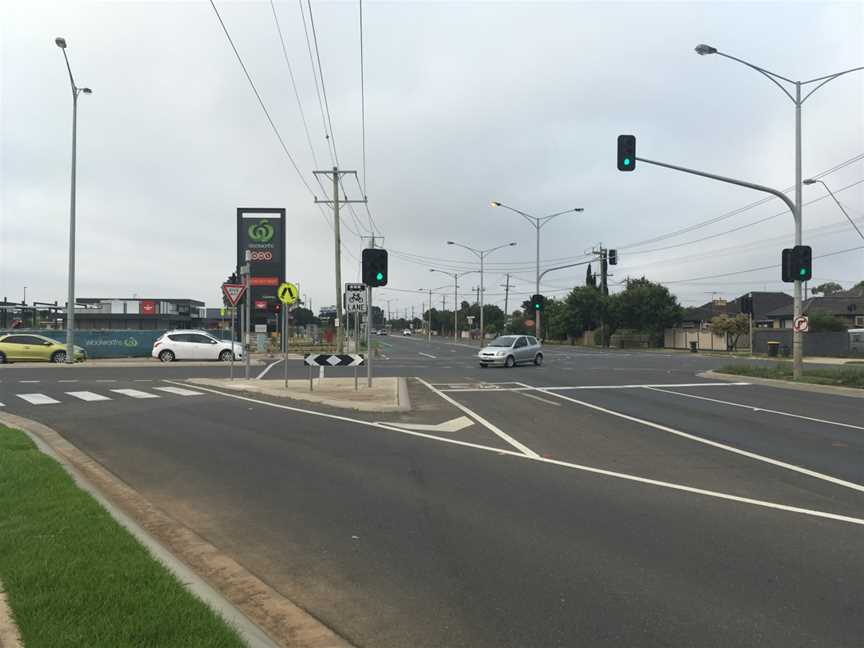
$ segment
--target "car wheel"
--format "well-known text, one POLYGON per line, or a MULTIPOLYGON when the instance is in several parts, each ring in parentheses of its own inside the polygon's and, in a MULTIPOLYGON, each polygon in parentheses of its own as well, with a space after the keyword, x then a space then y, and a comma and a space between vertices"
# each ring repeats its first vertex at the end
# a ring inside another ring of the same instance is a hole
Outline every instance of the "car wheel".
POLYGON ((479 363, 479 366, 482 368, 486 368, 488 365, 485 363, 479 363))
POLYGON ((225 362, 227 362, 231 360, 233 355, 231 351, 226 349, 222 351, 219 355, 219 360, 225 362))
POLYGON ((160 361, 164 363, 171 362, 175 360, 175 356, 173 352, 169 350, 163 350, 159 355, 160 361))
POLYGON ((5 364, 6 362, 6 357, 4 353, 2 352, 0 352, 0 364, 5 364))
POLYGON ((543 362, 543 355, 539 353, 535 356, 534 363, 537 366, 541 366, 543 362))
POLYGON ((66 361, 66 351, 55 351, 51 356, 51 362, 60 364, 66 361))
POLYGON ((514 357, 512 356, 508 356, 505 361, 505 367, 507 368, 511 368, 515 366, 516 362, 514 357))

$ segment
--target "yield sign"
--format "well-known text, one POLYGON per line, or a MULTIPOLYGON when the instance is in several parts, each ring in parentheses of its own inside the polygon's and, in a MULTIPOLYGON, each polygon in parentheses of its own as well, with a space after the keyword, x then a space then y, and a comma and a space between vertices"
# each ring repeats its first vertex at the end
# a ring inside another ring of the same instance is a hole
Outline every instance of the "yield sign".
POLYGON ((239 302, 245 292, 246 288, 244 284, 226 284, 228 283, 222 285, 223 292, 231 305, 234 306, 239 302))

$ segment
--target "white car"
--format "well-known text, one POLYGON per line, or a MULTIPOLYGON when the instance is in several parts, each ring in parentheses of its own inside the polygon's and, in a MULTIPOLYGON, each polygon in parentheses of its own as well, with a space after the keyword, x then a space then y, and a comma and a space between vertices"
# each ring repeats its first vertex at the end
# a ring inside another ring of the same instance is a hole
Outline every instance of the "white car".
MULTIPOLYGON (((218 339, 204 331, 192 330, 175 330, 166 332, 155 341, 152 351, 151 356, 163 362, 171 362, 177 360, 208 360, 228 362, 231 358, 232 350, 232 342, 218 339)), ((243 346, 238 342, 234 342, 234 359, 243 359, 243 346)))
POLYGON ((412 336, 413 334, 411 330, 409 329, 404 329, 402 333, 403 336, 412 336))

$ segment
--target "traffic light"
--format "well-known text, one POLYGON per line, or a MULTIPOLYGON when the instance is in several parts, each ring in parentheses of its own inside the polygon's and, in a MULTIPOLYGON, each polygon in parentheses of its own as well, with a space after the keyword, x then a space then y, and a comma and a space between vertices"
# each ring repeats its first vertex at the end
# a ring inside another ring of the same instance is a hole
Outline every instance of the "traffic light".
POLYGON ((386 286, 388 281, 388 255, 386 250, 378 248, 367 248, 362 251, 362 282, 366 285, 371 287, 386 286))
POLYGON ((809 246, 799 245, 789 249, 784 249, 782 253, 782 282, 809 281, 812 277, 812 248, 809 246))
POLYGON ((634 171, 636 162, 636 140, 634 135, 619 135, 617 142, 617 168, 621 171, 634 171))
POLYGON ((534 294, 531 299, 531 307, 534 312, 542 312, 544 308, 545 304, 545 296, 538 294, 534 294))
POLYGON ((613 249, 609 249, 611 250, 608 250, 608 264, 611 265, 617 265, 617 250, 613 249))

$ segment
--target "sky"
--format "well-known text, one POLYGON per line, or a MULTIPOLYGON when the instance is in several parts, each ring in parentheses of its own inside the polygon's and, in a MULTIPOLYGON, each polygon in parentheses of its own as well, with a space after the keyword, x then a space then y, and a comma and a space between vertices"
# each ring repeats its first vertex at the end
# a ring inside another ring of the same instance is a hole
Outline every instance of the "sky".
MULTIPOLYGON (((358 281, 360 252, 372 230, 390 254, 389 285, 375 291, 374 303, 420 313, 431 288, 435 307, 453 307, 453 278, 429 270, 463 271, 480 269, 470 251, 447 245, 448 239, 479 249, 517 242, 485 258, 485 302, 504 305, 506 276, 510 272, 510 311, 534 292, 535 229, 515 212, 489 206, 494 199, 537 217, 580 207, 549 222, 541 231, 541 268, 581 262, 598 246, 620 250, 609 285, 619 291, 627 277, 644 277, 666 284, 686 306, 757 290, 787 290, 780 280, 780 251, 793 244, 793 218, 780 201, 754 191, 642 163, 630 174, 616 169, 616 137, 634 133, 639 157, 695 168, 787 190, 794 185, 794 103, 756 71, 719 56, 698 56, 692 48, 703 42, 791 79, 806 80, 864 65, 864 2, 363 2, 363 84, 361 80, 360 2, 214 2, 285 147, 269 124, 210 2, 55 2, 0 0, 0 297, 51 302, 65 302, 67 288, 72 104, 68 73, 54 37, 65 36, 75 82, 94 91, 78 100, 77 297, 194 298, 219 306, 221 284, 234 268, 237 207, 284 207, 287 215, 287 274, 315 309, 336 303, 332 210, 313 201, 329 198, 311 171, 334 167, 333 148, 341 169, 358 171, 342 183, 348 198, 369 200, 342 210, 342 281, 358 281)), ((842 166, 821 177, 864 230, 864 71, 827 83, 802 105, 803 174, 805 178, 842 166)), ((804 242, 814 247, 814 285, 832 279, 847 288, 864 278, 864 243, 820 185, 804 187, 804 242)), ((547 273, 540 291, 559 298, 586 279, 583 265, 547 273)), ((459 278, 460 302, 481 282, 477 272, 459 278)))

